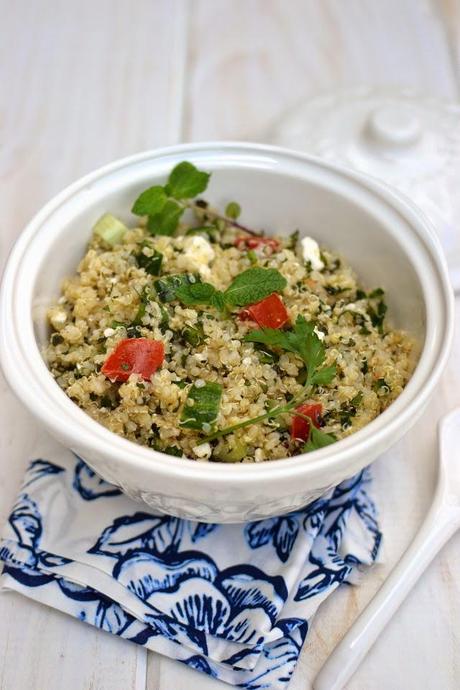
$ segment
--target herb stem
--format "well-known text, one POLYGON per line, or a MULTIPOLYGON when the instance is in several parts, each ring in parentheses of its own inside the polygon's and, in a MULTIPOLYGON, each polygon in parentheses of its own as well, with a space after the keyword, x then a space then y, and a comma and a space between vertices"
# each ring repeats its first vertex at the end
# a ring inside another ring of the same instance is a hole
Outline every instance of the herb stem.
POLYGON ((257 417, 248 419, 228 427, 221 429, 206 437, 205 441, 211 441, 222 437, 240 429, 250 426, 269 419, 275 418, 281 414, 290 412, 295 407, 301 404, 311 393, 311 386, 305 386, 302 394, 296 398, 292 399, 289 403, 276 407, 257 417))
MULTIPOLYGON (((206 207, 205 214, 211 217, 215 220, 221 220, 227 224, 227 225, 231 225, 253 236, 259 237, 263 236, 264 232, 258 232, 249 228, 233 219, 230 219, 206 207)), ((199 209, 200 211, 204 211, 192 201, 189 203, 189 207, 195 210, 199 209)))

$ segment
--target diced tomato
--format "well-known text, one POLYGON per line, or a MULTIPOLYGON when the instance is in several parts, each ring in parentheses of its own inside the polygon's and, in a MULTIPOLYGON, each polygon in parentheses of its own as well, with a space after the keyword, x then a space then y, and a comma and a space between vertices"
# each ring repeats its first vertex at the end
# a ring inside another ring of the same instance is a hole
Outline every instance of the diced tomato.
POLYGON ((240 312, 239 317, 242 320, 252 320, 262 327, 278 329, 285 325, 289 320, 289 315, 283 302, 277 293, 273 293, 266 298, 254 304, 247 307, 240 312))
POLYGON ((237 248, 241 250, 250 249, 256 249, 262 247, 268 247, 274 252, 279 250, 280 246, 280 242, 274 238, 260 237, 255 237, 251 236, 247 237, 241 236, 236 238, 234 243, 237 248))
POLYGON ((299 406, 294 412, 291 425, 291 439, 299 441, 307 441, 310 433, 310 422, 302 417, 294 415, 296 411, 300 413, 305 417, 309 417, 316 428, 319 428, 320 424, 320 419, 322 412, 322 407, 321 403, 307 403, 299 406))
POLYGON ((121 339, 113 353, 107 358, 102 367, 101 371, 107 378, 113 382, 125 382, 133 372, 141 375, 143 379, 150 380, 151 375, 160 367, 164 359, 164 344, 160 341, 150 340, 146 338, 121 339))

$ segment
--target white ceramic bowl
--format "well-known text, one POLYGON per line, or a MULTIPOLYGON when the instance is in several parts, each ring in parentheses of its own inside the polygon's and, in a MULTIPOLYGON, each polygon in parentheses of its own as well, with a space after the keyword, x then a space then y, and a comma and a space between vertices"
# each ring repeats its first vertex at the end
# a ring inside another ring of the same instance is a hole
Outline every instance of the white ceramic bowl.
POLYGON ((1 362, 12 389, 36 417, 66 446, 76 451, 103 478, 121 487, 131 497, 142 500, 157 511, 203 521, 235 522, 275 515, 301 507, 372 461, 396 441, 417 421, 438 381, 448 356, 453 324, 453 300, 442 251, 427 219, 410 203, 371 180, 304 155, 267 146, 231 143, 213 143, 179 146, 138 155, 110 164, 73 184, 48 203, 27 226, 14 247, 4 275, 0 309, 1 362), (196 462, 164 455, 120 438, 91 419, 70 400, 52 378, 39 351, 46 337, 45 308, 57 297, 62 278, 73 273, 89 239, 93 222, 104 212, 111 211, 130 223, 134 220, 129 213, 132 201, 143 188, 164 180, 170 169, 184 158, 213 173, 207 196, 218 207, 235 198, 242 204, 245 223, 288 234, 296 228, 345 255, 367 285, 386 287, 392 322, 417 335, 423 345, 416 371, 402 394, 383 414, 353 436, 312 454, 259 464, 242 465, 196 462))

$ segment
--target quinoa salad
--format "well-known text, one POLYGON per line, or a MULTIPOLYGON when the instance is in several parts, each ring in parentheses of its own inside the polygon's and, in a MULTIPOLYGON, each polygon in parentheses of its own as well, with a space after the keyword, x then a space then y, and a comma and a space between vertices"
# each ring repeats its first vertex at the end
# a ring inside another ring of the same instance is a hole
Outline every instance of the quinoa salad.
POLYGON ((412 337, 388 323, 384 291, 381 286, 363 286, 344 258, 295 230, 289 235, 269 235, 241 224, 239 203, 229 202, 223 211, 213 209, 200 195, 206 190, 210 175, 185 161, 173 168, 166 184, 150 187, 136 199, 131 212, 139 219, 130 227, 109 213, 98 220, 76 274, 63 282, 61 298, 47 311, 51 332, 43 354, 55 379, 68 396, 95 420, 122 437, 167 454, 202 461, 242 463, 281 459, 327 446, 357 431, 378 416, 400 394, 412 374, 418 350, 412 337))

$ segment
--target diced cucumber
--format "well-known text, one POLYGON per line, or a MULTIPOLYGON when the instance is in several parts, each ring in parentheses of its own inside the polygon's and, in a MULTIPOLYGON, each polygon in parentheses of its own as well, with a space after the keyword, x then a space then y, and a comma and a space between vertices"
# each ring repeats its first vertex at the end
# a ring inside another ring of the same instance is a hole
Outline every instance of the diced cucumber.
POLYGON ((93 234, 98 236, 108 245, 113 246, 121 242, 124 235, 128 228, 117 218, 109 213, 102 215, 93 227, 93 234))

